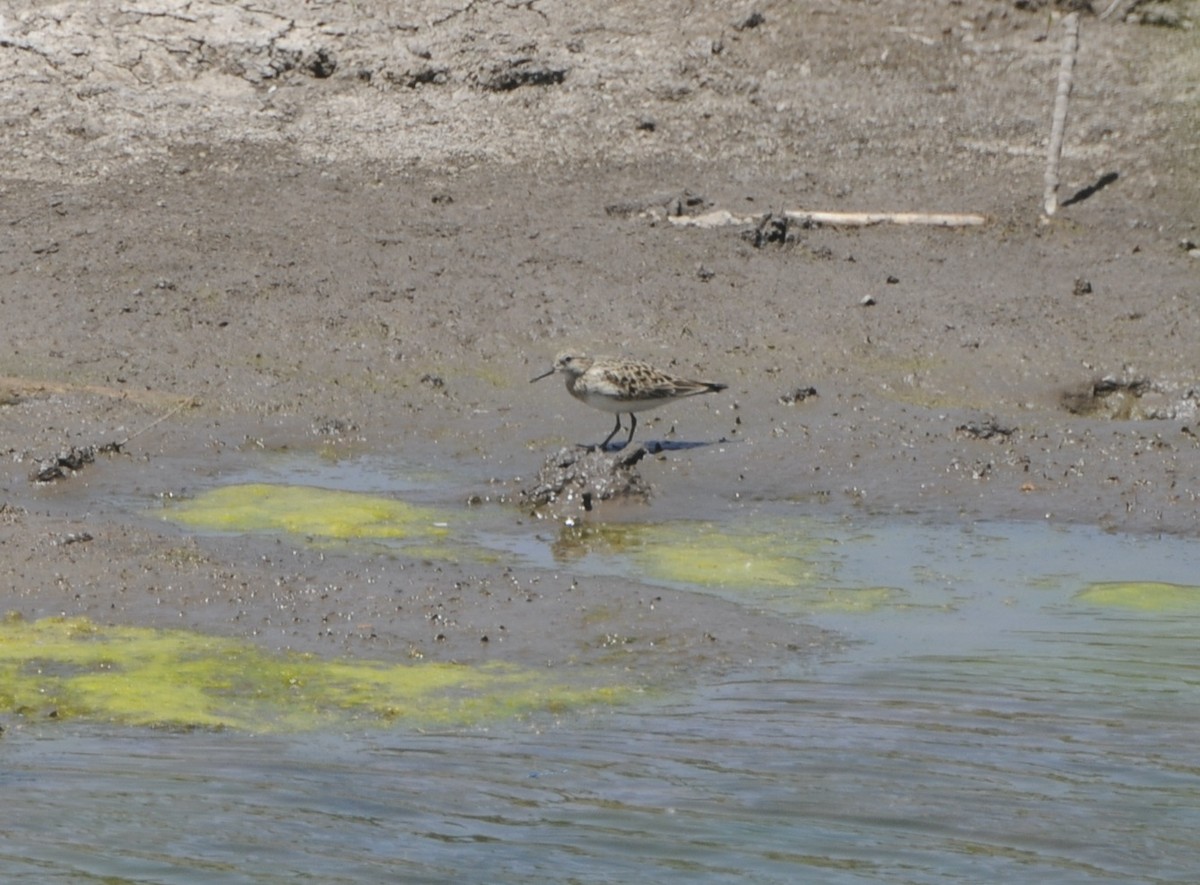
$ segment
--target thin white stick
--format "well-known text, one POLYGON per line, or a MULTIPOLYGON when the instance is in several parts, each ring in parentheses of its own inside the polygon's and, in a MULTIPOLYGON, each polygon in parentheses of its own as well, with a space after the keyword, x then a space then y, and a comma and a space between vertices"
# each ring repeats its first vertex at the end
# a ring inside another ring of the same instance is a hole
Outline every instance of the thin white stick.
POLYGON ((1108 7, 1098 16, 1099 20, 1103 21, 1117 13, 1122 18, 1126 11, 1123 7, 1127 7, 1131 5, 1134 0, 1112 0, 1108 7))
POLYGON ((1065 30, 1048 150, 1047 166, 1044 179, 1045 184, 1043 202, 1044 213, 1048 216, 1054 215, 1058 207, 1059 167, 1063 146, 1070 94, 1072 90, 1074 65, 1079 43, 1079 13, 1073 12, 1066 16, 1063 23, 1065 30))
POLYGON ((131 440, 144 433, 183 410, 184 408, 193 407, 199 403, 194 399, 187 399, 179 403, 172 409, 128 436, 117 445, 122 448, 130 442, 131 440))
MULTIPOLYGON (((975 226, 986 224, 986 216, 977 214, 892 212, 849 212, 789 210, 782 214, 790 219, 803 223, 859 227, 885 223, 900 224, 921 224, 948 227, 975 226)), ((709 228, 727 225, 742 225, 760 222, 763 215, 737 216, 723 209, 696 216, 670 216, 667 220, 678 226, 709 228)))
POLYGON ((978 214, 943 213, 891 212, 846 212, 789 210, 784 213, 787 217, 804 223, 825 224, 836 226, 867 226, 884 223, 907 225, 913 224, 949 227, 983 225, 987 220, 985 216, 978 214))

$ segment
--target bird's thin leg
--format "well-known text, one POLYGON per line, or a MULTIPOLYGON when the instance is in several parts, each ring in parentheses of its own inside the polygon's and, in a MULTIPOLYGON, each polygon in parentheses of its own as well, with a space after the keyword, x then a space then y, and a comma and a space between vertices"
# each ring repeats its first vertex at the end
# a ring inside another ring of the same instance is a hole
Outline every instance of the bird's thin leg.
POLYGON ((612 439, 621 429, 620 414, 618 413, 616 417, 616 424, 613 430, 599 446, 600 450, 603 451, 612 439))
POLYGON ((630 432, 624 447, 627 447, 632 441, 636 427, 636 418, 635 414, 631 412, 629 416, 631 420, 630 432))

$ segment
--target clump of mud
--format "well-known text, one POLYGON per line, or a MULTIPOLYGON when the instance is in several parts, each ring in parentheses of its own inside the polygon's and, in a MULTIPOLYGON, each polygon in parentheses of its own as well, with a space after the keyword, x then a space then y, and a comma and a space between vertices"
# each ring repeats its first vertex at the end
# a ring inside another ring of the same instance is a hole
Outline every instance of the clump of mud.
POLYGON ((615 499, 645 502, 650 498, 650 488, 634 467, 649 453, 644 446, 638 445, 612 453, 596 448, 589 449, 565 447, 546 457, 533 485, 520 491, 520 502, 540 515, 556 518, 570 517, 591 511, 598 502, 615 499))
POLYGON ((73 475, 95 461, 97 454, 113 454, 120 453, 123 443, 111 442, 100 445, 71 446, 51 456, 37 459, 34 470, 30 473, 30 479, 35 482, 42 483, 52 482, 73 475))
POLYGON ((1018 428, 1000 424, 995 418, 985 418, 987 419, 969 421, 956 427, 956 433, 966 438, 984 440, 994 440, 1004 442, 1011 438, 1018 428))
POLYGON ((1200 384, 1164 381, 1139 378, 1128 379, 1107 376, 1063 391, 1061 398, 1062 407, 1074 414, 1118 420, 1171 420, 1194 421, 1200 412, 1200 384))

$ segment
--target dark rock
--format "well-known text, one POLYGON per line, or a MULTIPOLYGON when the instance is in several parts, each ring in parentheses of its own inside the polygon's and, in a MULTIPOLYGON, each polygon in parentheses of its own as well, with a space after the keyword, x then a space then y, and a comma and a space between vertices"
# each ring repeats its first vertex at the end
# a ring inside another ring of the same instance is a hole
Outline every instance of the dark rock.
POLYGON ((960 435, 973 439, 987 440, 994 439, 1002 441, 1007 440, 1018 428, 1001 426, 995 419, 989 418, 981 421, 971 421, 957 427, 956 432, 960 435))
POLYGON ((757 249, 769 244, 787 245, 796 243, 796 238, 790 220, 787 216, 769 213, 764 215, 755 227, 742 232, 741 237, 757 249))
POLYGON ((798 387, 791 392, 780 396, 778 400, 781 404, 788 405, 793 405, 818 396, 818 393, 814 386, 798 387))
POLYGON ((766 22, 766 18, 758 11, 752 11, 747 15, 732 24, 733 28, 740 31, 756 28, 766 22))
POLYGON ((304 69, 312 76, 318 79, 324 79, 333 75, 337 68, 337 62, 326 48, 322 47, 317 49, 303 60, 304 69))
POLYGON ((511 91, 523 86, 545 86, 562 84, 569 69, 534 63, 532 59, 523 58, 509 61, 495 67, 490 74, 481 80, 480 84, 485 90, 498 92, 511 91))

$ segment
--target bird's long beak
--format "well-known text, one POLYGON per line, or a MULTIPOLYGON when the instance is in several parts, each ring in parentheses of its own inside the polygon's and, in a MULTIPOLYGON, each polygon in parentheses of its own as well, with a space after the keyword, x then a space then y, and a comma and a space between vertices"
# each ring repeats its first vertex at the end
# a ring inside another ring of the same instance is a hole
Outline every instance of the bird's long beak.
POLYGON ((536 382, 536 381, 554 374, 556 369, 552 367, 551 369, 531 379, 530 378, 530 383, 536 382))

